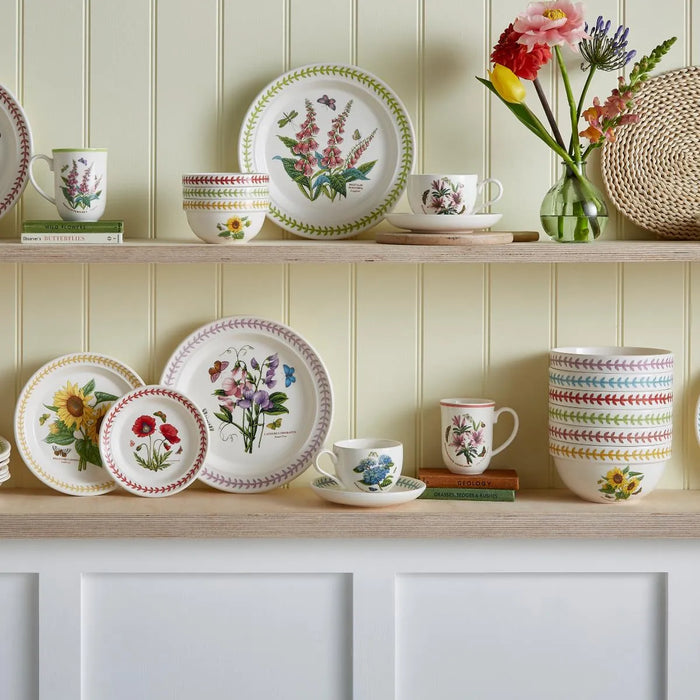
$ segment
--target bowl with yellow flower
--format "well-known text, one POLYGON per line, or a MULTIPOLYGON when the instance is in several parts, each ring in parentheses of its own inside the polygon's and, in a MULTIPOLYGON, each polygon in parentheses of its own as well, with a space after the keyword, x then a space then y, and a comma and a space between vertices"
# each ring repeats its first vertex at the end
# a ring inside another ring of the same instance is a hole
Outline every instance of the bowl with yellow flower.
POLYGON ((208 243, 245 243, 258 234, 261 229, 270 206, 269 187, 269 176, 264 173, 191 173, 183 175, 183 207, 191 230, 202 240, 208 243))

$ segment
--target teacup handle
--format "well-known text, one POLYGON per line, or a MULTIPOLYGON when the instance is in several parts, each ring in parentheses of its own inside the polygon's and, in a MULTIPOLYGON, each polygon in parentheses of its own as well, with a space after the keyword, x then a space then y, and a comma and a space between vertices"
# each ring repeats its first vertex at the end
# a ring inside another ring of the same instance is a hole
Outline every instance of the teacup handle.
POLYGON ((510 413, 513 417, 514 422, 514 426, 512 431, 508 438, 497 448, 493 449, 491 454, 492 456, 497 454, 506 448, 515 438, 519 428, 519 420, 516 412, 512 408, 504 407, 494 412, 493 423, 496 424, 500 415, 504 412, 510 413))
POLYGON ((487 183, 492 183, 497 187, 498 191, 497 195, 490 200, 486 201, 476 208, 475 208, 473 213, 476 213, 496 202, 502 197, 503 191, 503 187, 500 181, 494 178, 487 178, 480 181, 477 186, 477 196, 479 196, 487 183))
POLYGON ((32 184, 41 196, 56 206, 56 200, 42 189, 33 176, 32 168, 35 161, 39 159, 45 160, 48 163, 50 171, 53 172, 54 162, 52 158, 43 154, 37 154, 31 157, 29 165, 29 177, 32 184))
POLYGON ((315 469, 323 475, 328 477, 336 481, 339 481, 338 476, 325 471, 319 466, 319 461, 322 455, 327 454, 330 458, 334 466, 336 466, 338 461, 337 455, 333 451, 329 449, 324 449, 319 452, 316 457, 315 462, 315 469))

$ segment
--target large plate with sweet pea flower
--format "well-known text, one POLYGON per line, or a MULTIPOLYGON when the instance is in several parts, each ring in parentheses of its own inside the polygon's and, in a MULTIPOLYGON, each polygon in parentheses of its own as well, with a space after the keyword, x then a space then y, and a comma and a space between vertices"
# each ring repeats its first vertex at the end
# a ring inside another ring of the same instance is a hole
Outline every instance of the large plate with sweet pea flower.
POLYGON ((404 190, 414 159, 414 133, 407 111, 397 95, 380 79, 353 66, 332 64, 312 64, 289 71, 268 85, 256 98, 245 116, 239 139, 239 157, 241 168, 249 172, 269 172, 271 207, 268 216, 283 228, 302 237, 318 239, 341 239, 350 237, 377 224, 393 209, 404 190))
POLYGON ((322 448, 331 424, 333 398, 329 375, 318 354, 306 340, 286 325, 257 317, 233 316, 202 326, 184 340, 166 363, 160 384, 178 390, 192 400, 203 413, 209 432, 209 444, 206 460, 198 475, 199 479, 220 490, 239 493, 266 491, 285 484, 303 472, 322 448))

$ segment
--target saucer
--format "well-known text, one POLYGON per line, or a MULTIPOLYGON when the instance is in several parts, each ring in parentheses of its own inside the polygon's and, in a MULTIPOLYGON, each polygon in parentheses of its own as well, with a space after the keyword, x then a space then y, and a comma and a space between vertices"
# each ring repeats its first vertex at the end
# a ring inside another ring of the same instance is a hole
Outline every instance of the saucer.
POLYGON ((396 505, 414 500, 422 494, 426 487, 425 483, 411 477, 401 476, 390 491, 371 493, 360 491, 351 491, 342 487, 340 483, 330 477, 319 477, 311 483, 312 490, 326 500, 341 504, 362 507, 378 507, 396 505))
POLYGON ((394 213, 386 216, 386 220, 397 227, 417 232, 458 232, 478 230, 493 226, 502 218, 502 214, 490 213, 484 213, 457 215, 439 215, 404 213, 394 213))
POLYGON ((10 442, 4 437, 0 436, 0 462, 4 461, 9 458, 11 450, 10 442))

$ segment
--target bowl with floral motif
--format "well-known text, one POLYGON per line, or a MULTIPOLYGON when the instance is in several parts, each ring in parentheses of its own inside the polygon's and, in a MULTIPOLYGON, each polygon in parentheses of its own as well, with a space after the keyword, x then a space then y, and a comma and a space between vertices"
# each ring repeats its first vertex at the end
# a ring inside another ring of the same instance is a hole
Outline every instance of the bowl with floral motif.
POLYGON ((206 243, 219 244, 246 243, 256 236, 260 231, 264 223, 267 210, 222 210, 186 209, 185 211, 188 223, 193 233, 206 243))
POLYGON ((664 472, 666 460, 650 461, 643 463, 633 463, 622 461, 612 461, 597 459, 554 457, 554 464, 560 477, 568 489, 581 498, 588 501, 611 504, 634 503, 656 488, 664 472))

